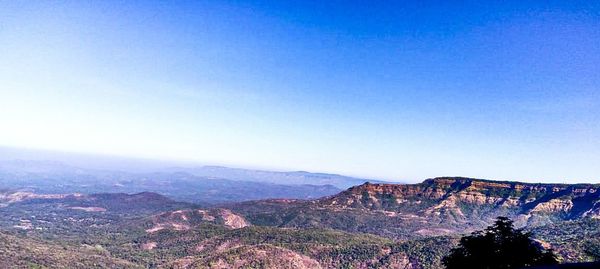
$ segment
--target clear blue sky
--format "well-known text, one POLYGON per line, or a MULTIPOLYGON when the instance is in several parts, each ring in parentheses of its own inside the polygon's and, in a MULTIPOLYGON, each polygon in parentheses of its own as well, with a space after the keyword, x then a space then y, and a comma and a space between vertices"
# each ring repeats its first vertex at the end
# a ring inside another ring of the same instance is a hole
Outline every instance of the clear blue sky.
POLYGON ((457 175, 499 179, 564 182, 600 180, 600 1, 476 1, 460 4, 449 1, 165 1, 0 1, 0 145, 192 161, 247 167, 330 172, 378 178, 415 181, 434 176, 457 175))

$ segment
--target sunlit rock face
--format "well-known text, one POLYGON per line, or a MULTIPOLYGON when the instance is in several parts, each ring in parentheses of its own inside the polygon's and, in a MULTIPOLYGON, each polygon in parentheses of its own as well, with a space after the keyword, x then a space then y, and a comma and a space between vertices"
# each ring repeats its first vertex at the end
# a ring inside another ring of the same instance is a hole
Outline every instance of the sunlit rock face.
POLYGON ((531 211, 532 212, 544 212, 548 213, 563 212, 569 212, 573 207, 573 203, 571 200, 553 199, 552 199, 547 202, 541 202, 536 205, 531 211))
POLYGON ((600 186, 592 184, 579 184, 575 185, 557 184, 542 184, 494 181, 465 178, 433 178, 417 184, 372 184, 368 183, 351 188, 337 195, 320 200, 320 205, 326 207, 382 210, 389 215, 410 213, 419 216, 451 216, 455 220, 469 221, 476 214, 481 214, 485 211, 488 216, 504 214, 511 211, 514 216, 536 214, 555 215, 561 218, 570 219, 586 217, 598 217, 600 213, 600 199, 599 192, 600 186))

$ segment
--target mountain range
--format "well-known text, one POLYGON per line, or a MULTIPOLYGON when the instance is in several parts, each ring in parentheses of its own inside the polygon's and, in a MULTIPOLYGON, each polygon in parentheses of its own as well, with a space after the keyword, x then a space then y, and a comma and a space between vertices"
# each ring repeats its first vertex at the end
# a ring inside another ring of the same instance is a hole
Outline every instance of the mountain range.
POLYGON ((460 236, 487 226, 498 216, 507 216, 513 219, 518 227, 530 232, 540 247, 554 249, 562 263, 600 260, 600 184, 539 184, 454 177, 440 177, 413 184, 364 183, 336 194, 316 199, 271 199, 236 202, 216 205, 179 202, 156 193, 54 194, 7 190, 0 192, 0 239, 13 241, 0 259, 19 262, 28 255, 32 264, 54 267, 68 266, 36 250, 64 246, 62 253, 85 268, 85 261, 98 261, 104 268, 118 264, 124 268, 394 268, 442 268, 440 261, 457 243, 460 236), (84 249, 80 257, 71 257, 80 249, 84 249))
POLYGON ((338 186, 344 186, 363 183, 368 180, 336 175, 302 172, 276 172, 216 167, 212 166, 192 168, 156 168, 150 171, 142 172, 127 172, 119 170, 96 169, 80 167, 56 161, 11 159, 0 161, 0 187, 13 189, 30 190, 43 193, 66 193, 79 192, 83 193, 106 192, 114 192, 133 193, 147 191, 159 193, 178 200, 197 203, 216 203, 235 202, 271 198, 284 198, 313 199, 335 194, 342 190, 338 186))
POLYGON ((563 221, 600 217, 600 184, 538 184, 502 181, 494 181, 454 177, 443 177, 426 180, 417 184, 374 184, 368 183, 350 188, 336 195, 310 201, 280 200, 276 199, 241 203, 229 206, 243 212, 253 222, 271 226, 296 227, 327 227, 352 232, 365 232, 398 239, 409 239, 426 236, 446 235, 483 228, 488 225, 498 216, 507 216, 513 218, 518 226, 533 227, 563 221))

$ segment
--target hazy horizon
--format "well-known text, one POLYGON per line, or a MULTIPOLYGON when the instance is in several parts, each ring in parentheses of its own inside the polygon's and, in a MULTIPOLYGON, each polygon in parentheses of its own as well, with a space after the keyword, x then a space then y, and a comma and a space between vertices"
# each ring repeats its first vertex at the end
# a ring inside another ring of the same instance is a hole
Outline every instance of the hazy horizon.
POLYGON ((112 170, 137 173, 158 172, 165 171, 165 169, 192 169, 202 167, 218 167, 248 170, 289 173, 300 172, 305 172, 313 174, 327 174, 343 176, 355 178, 393 183, 405 184, 420 183, 427 179, 442 177, 461 177, 488 180, 525 182, 532 183, 547 183, 566 184, 585 183, 598 184, 600 181, 595 179, 590 179, 577 181, 561 180, 550 180, 539 178, 528 179, 526 178, 489 178, 466 175, 433 175, 421 178, 384 178, 353 174, 347 174, 329 171, 302 170, 291 168, 248 166, 239 166, 234 164, 220 163, 203 163, 191 161, 170 160, 162 159, 143 158, 132 156, 86 153, 84 152, 72 152, 45 150, 37 149, 8 147, 0 145, 0 161, 48 161, 55 162, 79 168, 106 170, 108 171, 112 170))
POLYGON ((435 176, 462 176, 492 179, 572 183, 598 181, 600 157, 600 84, 600 3, 473 2, 466 4, 411 2, 364 3, 359 1, 290 3, 262 1, 144 2, 37 2, 1 1, 0 6, 0 80, 0 146, 11 147, 274 170, 322 172, 386 180, 418 181, 435 176))

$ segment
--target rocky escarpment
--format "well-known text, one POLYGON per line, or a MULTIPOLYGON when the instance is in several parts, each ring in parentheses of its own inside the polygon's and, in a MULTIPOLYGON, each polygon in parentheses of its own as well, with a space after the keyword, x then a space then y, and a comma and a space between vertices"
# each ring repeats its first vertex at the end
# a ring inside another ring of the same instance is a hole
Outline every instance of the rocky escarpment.
POLYGON ((347 208, 377 210, 388 212, 405 213, 409 212, 421 216, 437 216, 450 215, 455 219, 469 220, 473 214, 480 214, 497 215, 510 213, 529 217, 533 214, 538 215, 550 215, 563 219, 575 219, 585 217, 597 217, 600 210, 600 185, 590 184, 539 184, 482 180, 466 178, 433 178, 418 184, 372 184, 368 183, 351 188, 346 191, 334 196, 320 200, 321 205, 332 208, 347 208))

